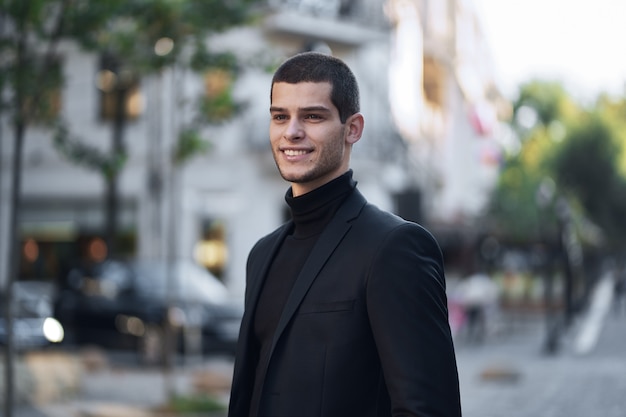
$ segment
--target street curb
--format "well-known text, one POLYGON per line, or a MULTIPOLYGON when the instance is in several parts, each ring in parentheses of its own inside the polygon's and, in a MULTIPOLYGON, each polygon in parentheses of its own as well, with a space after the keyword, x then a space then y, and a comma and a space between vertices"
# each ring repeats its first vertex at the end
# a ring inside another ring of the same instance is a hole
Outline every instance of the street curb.
POLYGON ((79 417, 226 417, 226 411, 221 412, 199 413, 182 413, 158 411, 151 410, 140 407, 122 405, 118 404, 97 404, 84 409, 79 412, 79 417))

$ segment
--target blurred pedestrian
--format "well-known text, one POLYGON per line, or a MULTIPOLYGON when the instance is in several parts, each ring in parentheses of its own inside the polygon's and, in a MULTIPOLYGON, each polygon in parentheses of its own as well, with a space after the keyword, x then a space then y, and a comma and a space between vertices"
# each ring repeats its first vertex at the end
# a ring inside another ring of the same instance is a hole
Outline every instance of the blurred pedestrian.
POLYGON ((446 304, 445 282, 441 250, 433 236, 420 226, 383 211, 368 203, 358 190, 349 165, 352 147, 361 137, 365 119, 359 111, 359 94, 356 79, 344 62, 328 55, 311 52, 296 55, 282 64, 273 76, 270 98, 270 144, 280 175, 291 184, 285 197, 293 219, 259 241, 250 252, 247 265, 246 311, 242 323, 235 365, 229 412, 230 417, 269 416, 461 416, 457 368, 446 304))
POLYGON ((466 276, 457 290, 457 294, 465 310, 465 327, 463 334, 466 341, 473 343, 482 343, 487 335, 489 322, 499 299, 499 289, 491 277, 481 270, 476 270, 466 276))

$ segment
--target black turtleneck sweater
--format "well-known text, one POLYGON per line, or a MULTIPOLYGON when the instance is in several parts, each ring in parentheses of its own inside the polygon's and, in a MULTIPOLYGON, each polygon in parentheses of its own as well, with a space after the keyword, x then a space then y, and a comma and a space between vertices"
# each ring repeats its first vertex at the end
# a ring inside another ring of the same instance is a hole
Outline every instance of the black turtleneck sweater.
MULTIPOLYGON (((291 210, 294 227, 282 244, 273 261, 263 286, 256 309, 254 325, 254 334, 258 347, 259 359, 258 363, 264 363, 269 353, 274 333, 285 303, 294 283, 318 238, 337 210, 347 197, 356 188, 356 183, 352 178, 352 169, 345 174, 318 188, 301 196, 293 197, 291 188, 287 191, 285 199, 291 210)), ((261 379, 257 368, 257 377, 255 382, 254 395, 259 395, 261 379)))

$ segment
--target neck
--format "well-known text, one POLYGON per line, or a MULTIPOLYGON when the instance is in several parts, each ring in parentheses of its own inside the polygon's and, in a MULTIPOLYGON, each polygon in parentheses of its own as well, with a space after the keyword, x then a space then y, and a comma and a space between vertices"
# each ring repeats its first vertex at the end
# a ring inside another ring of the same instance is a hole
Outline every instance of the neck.
POLYGON ((294 235, 298 237, 309 236, 320 232, 344 199, 354 190, 356 183, 352 178, 352 171, 349 171, 332 181, 302 196, 293 196, 291 188, 286 195, 286 201, 290 208, 295 227, 294 235))
POLYGON ((319 188, 324 186, 329 183, 346 174, 350 169, 346 168, 329 174, 328 175, 311 182, 296 183, 294 182, 290 183, 293 197, 298 197, 311 192, 319 188))

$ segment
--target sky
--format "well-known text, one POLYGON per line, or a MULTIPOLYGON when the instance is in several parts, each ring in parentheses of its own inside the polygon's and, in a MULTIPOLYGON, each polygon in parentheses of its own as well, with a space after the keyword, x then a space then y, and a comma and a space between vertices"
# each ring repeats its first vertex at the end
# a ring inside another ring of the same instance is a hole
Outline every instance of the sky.
POLYGON ((568 92, 581 99, 593 99, 601 92, 624 95, 626 91, 626 0, 476 0, 486 37, 493 54, 500 87, 507 97, 513 98, 518 84, 533 78, 562 81, 568 92))

